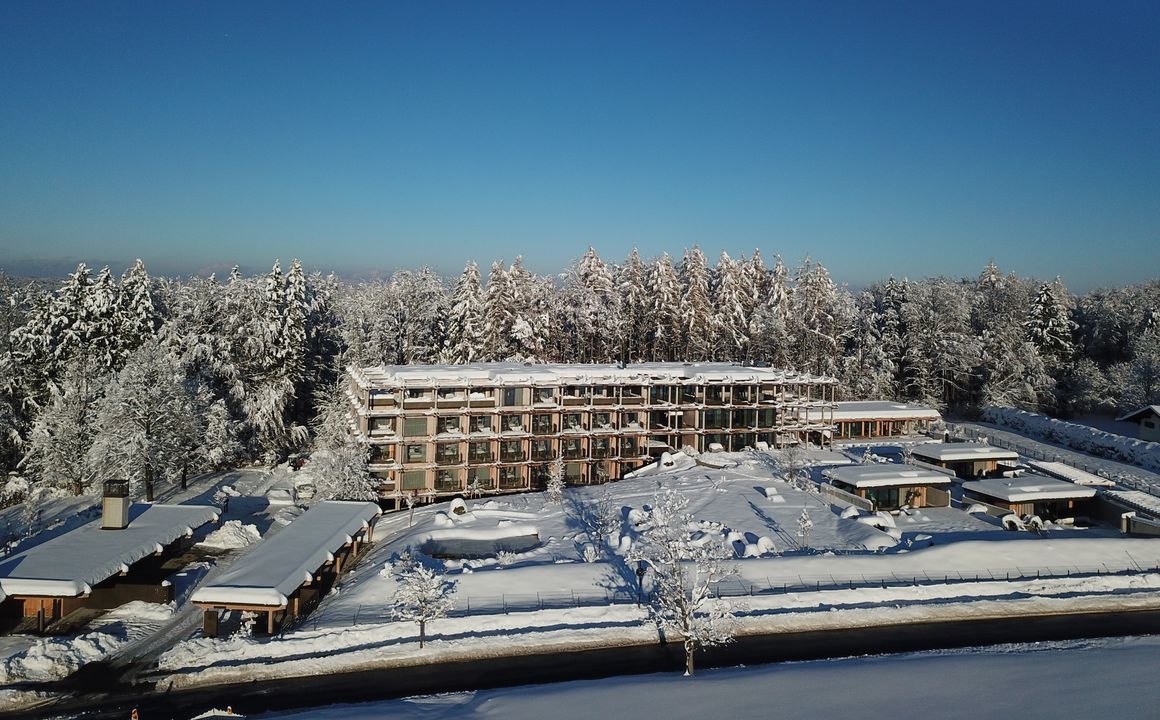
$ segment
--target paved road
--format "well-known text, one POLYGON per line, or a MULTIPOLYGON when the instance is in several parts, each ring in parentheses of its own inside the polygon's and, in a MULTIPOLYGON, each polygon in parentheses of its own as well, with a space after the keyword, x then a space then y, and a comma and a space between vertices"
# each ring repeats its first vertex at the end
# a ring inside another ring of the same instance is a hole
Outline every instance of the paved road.
MULTIPOLYGON (((681 672, 684 664, 680 644, 671 643, 569 653, 513 657, 414 667, 371 670, 319 677, 297 678, 156 695, 143 687, 115 686, 110 679, 92 675, 87 680, 99 684, 80 695, 50 707, 18 714, 25 718, 127 718, 134 707, 139 709, 142 720, 173 718, 185 720, 211 707, 231 705, 240 712, 252 714, 342 702, 360 702, 416 695, 657 672, 681 672)), ((699 667, 731 666, 998 644, 1160 633, 1160 611, 1128 613, 1056 616, 928 624, 749 637, 698 656, 699 667)))

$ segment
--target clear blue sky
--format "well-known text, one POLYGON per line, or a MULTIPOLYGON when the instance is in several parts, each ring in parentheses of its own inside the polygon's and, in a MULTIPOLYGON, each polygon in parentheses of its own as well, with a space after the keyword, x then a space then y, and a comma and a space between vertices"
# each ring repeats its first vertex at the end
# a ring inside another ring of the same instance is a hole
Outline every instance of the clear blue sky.
POLYGON ((0 266, 10 271, 143 259, 154 273, 193 272, 236 264, 255 270, 298 256, 311 268, 365 273, 426 264, 456 274, 465 261, 522 255, 533 270, 557 271, 591 244, 606 258, 620 260, 635 243, 645 257, 698 244, 711 256, 760 249, 795 264, 808 252, 853 286, 886 276, 975 275, 989 259, 1025 275, 1063 277, 1075 290, 1160 276, 1160 2, 1044 2, 590 2, 58 2, 0 0, 0 266))

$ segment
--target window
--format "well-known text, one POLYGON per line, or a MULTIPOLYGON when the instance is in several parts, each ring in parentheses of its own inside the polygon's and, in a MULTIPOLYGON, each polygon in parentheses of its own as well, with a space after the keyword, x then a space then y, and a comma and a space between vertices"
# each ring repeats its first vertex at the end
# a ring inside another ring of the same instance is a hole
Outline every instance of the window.
POLYGON ((583 429, 582 418, 581 413, 568 413, 563 416, 563 427, 567 430, 578 430, 583 429))
POLYGON ((596 428, 607 429, 612 428, 611 413, 597 413, 593 415, 593 427, 596 428))
POLYGON ((1151 429, 1155 429, 1156 425, 1153 421, 1149 420, 1144 420, 1143 423, 1144 427, 1151 429))
POLYGON ((532 441, 532 459, 541 461, 554 459, 551 440, 545 439, 538 439, 532 441))
POLYGON ((522 432, 523 420, 522 416, 516 415, 504 415, 501 420, 501 427, 503 432, 522 432))
POLYGON ((402 490, 421 490, 426 488, 426 471, 409 471, 402 473, 402 490))
POLYGON ((520 388, 505 388, 503 391, 503 406, 514 406, 522 404, 522 392, 520 388))
POLYGON ((492 458, 490 448, 490 443, 486 442, 474 442, 469 444, 469 461, 475 463, 490 462, 492 458))
POLYGON ((554 402, 554 389, 550 388, 536 388, 534 391, 534 402, 539 403, 550 403, 554 402))
POLYGON ((426 417, 409 417, 404 419, 404 437, 411 437, 424 436, 428 434, 428 421, 426 417))
POLYGON ((454 464, 459 462, 459 447, 457 443, 444 443, 436 446, 436 461, 442 464, 454 464))
POLYGON ((371 434, 389 434, 394 432, 394 418, 371 418, 368 424, 368 429, 371 434))
POLYGON ((453 470, 438 470, 436 476, 436 489, 442 491, 452 491, 459 490, 461 487, 457 472, 453 470))
POLYGON ((500 444, 500 451, 501 461, 506 462, 518 462, 524 460, 521 441, 505 441, 500 444))
POLYGON ((534 434, 548 434, 553 433, 552 416, 548 414, 533 415, 532 422, 532 429, 534 434))
POLYGON ((489 416, 473 416, 470 421, 470 431, 473 433, 486 432, 490 432, 492 428, 492 418, 489 416))
POLYGON ((456 433, 460 432, 460 417, 442 417, 438 419, 438 434, 451 433, 456 433))
POLYGON ((423 444, 409 444, 405 446, 405 461, 409 463, 426 462, 426 446, 423 444))

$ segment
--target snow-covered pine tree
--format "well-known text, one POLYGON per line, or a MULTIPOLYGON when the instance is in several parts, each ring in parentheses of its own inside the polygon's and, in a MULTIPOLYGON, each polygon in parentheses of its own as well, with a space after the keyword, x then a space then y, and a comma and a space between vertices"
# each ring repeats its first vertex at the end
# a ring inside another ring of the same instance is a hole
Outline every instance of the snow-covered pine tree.
POLYGON ((840 347, 849 326, 850 309, 848 296, 836 286, 824 266, 806 257, 796 273, 793 295, 794 305, 789 325, 794 341, 798 362, 794 365, 798 369, 821 375, 836 375, 840 347))
POLYGON ((151 287, 152 283, 142 260, 137 259, 132 267, 123 273, 117 291, 116 327, 117 345, 116 344, 118 369, 127 357, 156 333, 159 323, 158 311, 154 299, 151 287))
POLYGON ((1061 279, 1057 277, 1053 283, 1043 283, 1031 305, 1027 318, 1023 324, 1028 339, 1036 348, 1049 370, 1057 370, 1069 362, 1074 351, 1073 334, 1077 326, 1071 318, 1072 312, 1072 305, 1070 297, 1062 283, 1061 279))
POLYGON ((694 655, 697 649, 729 643, 733 640, 735 629, 733 610, 728 600, 714 597, 713 589, 716 584, 735 574, 738 570, 729 563, 732 553, 719 538, 694 542, 689 531, 693 518, 687 509, 688 502, 681 494, 669 488, 658 490, 653 500, 648 524, 638 537, 627 557, 630 562, 643 563, 651 573, 652 592, 650 597, 654 620, 658 625, 680 633, 683 640, 686 662, 685 676, 693 676, 695 668, 694 655))
POLYGON ((392 615, 401 620, 416 623, 419 627, 420 648, 424 648, 426 636, 426 627, 428 623, 446 616, 454 607, 455 582, 413 560, 407 555, 396 564, 395 574, 396 580, 395 593, 391 603, 392 615))
POLYGON ((349 415, 350 403, 342 383, 338 382, 331 386, 321 398, 321 404, 312 426, 314 432, 313 453, 310 467, 317 479, 317 492, 322 499, 341 500, 375 500, 378 495, 368 469, 369 448, 353 434, 349 415))
POLYGON ((749 352, 750 292, 747 286, 748 282, 746 267, 743 263, 733 261, 726 252, 722 251, 716 270, 717 280, 713 304, 714 310, 716 335, 713 344, 718 359, 740 362, 746 360, 749 352))
POLYGON ((566 349, 563 359, 575 362, 610 362, 617 350, 615 342, 620 321, 620 307, 619 298, 613 287, 612 273, 593 248, 589 248, 573 265, 566 277, 558 309, 562 321, 559 325, 564 337, 559 338, 566 349))
POLYGON ((705 256, 697 245, 685 251, 680 270, 681 293, 678 307, 682 332, 680 359, 688 362, 713 360, 714 342, 718 320, 712 303, 710 274, 705 256))
POLYGON ((668 254, 665 253, 651 265, 647 278, 650 303, 648 315, 648 332, 649 358, 653 361, 674 361, 681 355, 681 318, 680 313, 681 293, 679 279, 668 254))
POLYGON ((513 352, 511 340, 514 321, 516 299, 512 280, 504 266, 503 260, 493 262, 490 268, 484 296, 484 332, 485 342, 482 360, 489 361, 504 360, 512 356, 513 352))
POLYGON ((192 451, 200 445, 201 435, 192 398, 178 368, 155 340, 144 344, 127 359, 125 366, 113 378, 96 407, 93 444, 88 454, 99 478, 126 478, 148 503, 154 500, 156 483, 178 478, 192 451))
POLYGON ((855 316, 855 326, 846 343, 845 352, 841 360, 841 378, 848 399, 888 399, 894 397, 894 367, 884 348, 879 332, 881 318, 876 311, 873 293, 867 292, 860 295, 858 311, 855 316))
POLYGON ((616 269, 614 282, 620 305, 620 322, 618 326, 617 357, 625 363, 644 361, 648 356, 648 337, 649 331, 648 320, 650 304, 646 286, 648 272, 635 246, 623 264, 616 269))
POLYGON ((1127 366, 1126 380, 1120 402, 1121 409, 1131 411, 1146 405, 1160 405, 1160 328, 1150 328, 1132 341, 1130 346, 1132 357, 1127 366))
POLYGON ((473 363, 482 358, 485 348, 484 302, 480 274, 475 261, 469 261, 456 283, 451 298, 451 306, 446 337, 442 359, 444 363, 459 364, 473 363))
POLYGON ((49 384, 48 401, 36 415, 24 448, 22 464, 36 487, 59 489, 73 495, 85 493, 99 478, 99 471, 89 457, 95 434, 100 428, 96 405, 103 394, 107 379, 103 369, 95 360, 82 355, 67 364, 60 382, 49 384))

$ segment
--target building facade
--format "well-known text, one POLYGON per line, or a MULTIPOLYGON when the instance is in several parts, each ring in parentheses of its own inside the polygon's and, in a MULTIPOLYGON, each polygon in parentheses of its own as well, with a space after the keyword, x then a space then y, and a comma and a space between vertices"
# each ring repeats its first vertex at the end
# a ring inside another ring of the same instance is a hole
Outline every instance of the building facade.
POLYGON ((347 369, 353 431, 371 447, 370 471, 378 478, 381 495, 396 502, 409 495, 424 500, 463 494, 521 491, 543 487, 553 460, 563 459, 565 480, 571 484, 600 483, 651 462, 663 452, 690 446, 700 452, 825 441, 832 436, 835 379, 772 369, 724 364, 649 363, 630 365, 535 365, 491 363, 459 366, 410 365, 347 369))

